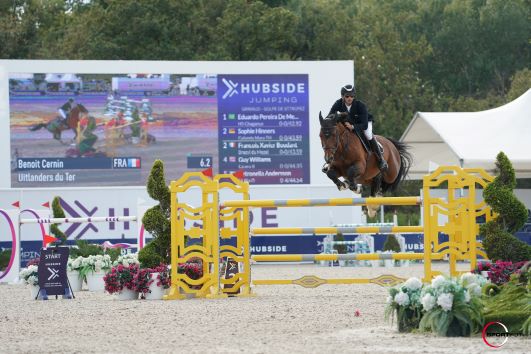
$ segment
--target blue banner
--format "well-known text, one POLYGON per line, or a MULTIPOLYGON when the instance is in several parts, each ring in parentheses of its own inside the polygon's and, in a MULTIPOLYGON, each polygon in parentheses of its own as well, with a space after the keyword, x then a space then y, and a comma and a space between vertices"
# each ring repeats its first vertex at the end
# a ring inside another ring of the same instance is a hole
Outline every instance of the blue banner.
POLYGON ((243 169, 245 180, 253 184, 306 184, 310 183, 309 146, 308 75, 218 75, 218 112, 220 173, 230 173, 243 169))

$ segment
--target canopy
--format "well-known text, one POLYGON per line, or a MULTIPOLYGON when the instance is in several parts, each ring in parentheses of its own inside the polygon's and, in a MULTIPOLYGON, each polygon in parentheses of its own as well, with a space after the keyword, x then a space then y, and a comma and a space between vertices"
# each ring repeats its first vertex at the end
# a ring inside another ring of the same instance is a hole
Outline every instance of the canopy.
POLYGON ((518 178, 531 178, 531 89, 510 103, 490 110, 477 112, 417 112, 399 140, 409 145, 414 161, 409 173, 409 179, 419 179, 439 165, 456 165, 466 168, 483 168, 492 174, 495 167, 495 160, 498 153, 502 151, 506 154, 512 163, 518 178))

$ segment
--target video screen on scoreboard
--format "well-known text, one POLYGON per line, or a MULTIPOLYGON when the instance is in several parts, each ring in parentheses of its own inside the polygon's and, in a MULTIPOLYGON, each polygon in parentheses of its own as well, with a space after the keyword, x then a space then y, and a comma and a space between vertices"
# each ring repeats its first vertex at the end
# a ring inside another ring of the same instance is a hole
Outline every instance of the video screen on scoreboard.
POLYGON ((138 74, 19 73, 11 73, 9 77, 9 93, 12 187, 128 186, 145 185, 153 162, 158 158, 163 161, 167 181, 177 179, 185 172, 213 168, 214 173, 232 173, 242 169, 244 179, 254 184, 310 184, 309 149, 308 75, 138 74))

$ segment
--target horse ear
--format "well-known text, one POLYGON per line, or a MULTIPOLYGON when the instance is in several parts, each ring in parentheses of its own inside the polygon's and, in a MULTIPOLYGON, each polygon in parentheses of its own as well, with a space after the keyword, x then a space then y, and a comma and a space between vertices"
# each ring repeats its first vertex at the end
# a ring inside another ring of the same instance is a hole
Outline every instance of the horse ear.
POLYGON ((323 119, 321 111, 319 113, 319 118, 321 126, 323 125, 323 119))

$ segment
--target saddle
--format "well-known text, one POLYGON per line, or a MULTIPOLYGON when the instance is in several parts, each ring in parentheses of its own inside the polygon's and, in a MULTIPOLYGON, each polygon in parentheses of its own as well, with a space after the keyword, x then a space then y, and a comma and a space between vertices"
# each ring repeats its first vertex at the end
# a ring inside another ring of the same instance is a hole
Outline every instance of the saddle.
MULTIPOLYGON (((357 135, 360 140, 362 145, 364 149, 367 153, 371 153, 372 151, 369 146, 369 142, 366 137, 364 133, 363 135, 358 129, 354 129, 355 134, 357 135)), ((376 140, 379 148, 382 154, 384 153, 384 149, 382 144, 380 143, 376 137, 375 138, 376 140)))

